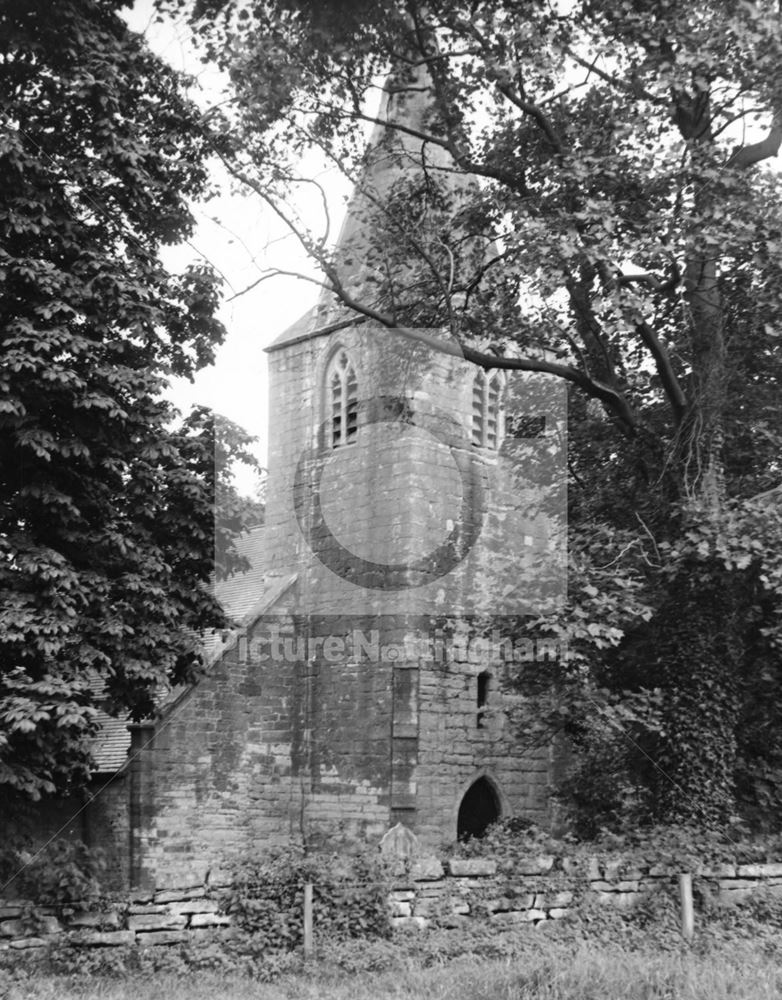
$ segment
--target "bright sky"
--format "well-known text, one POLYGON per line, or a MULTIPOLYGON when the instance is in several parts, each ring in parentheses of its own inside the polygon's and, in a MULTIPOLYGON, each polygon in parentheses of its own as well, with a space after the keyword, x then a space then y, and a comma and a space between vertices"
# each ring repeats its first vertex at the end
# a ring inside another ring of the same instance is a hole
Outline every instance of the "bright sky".
MULTIPOLYGON (((271 266, 320 278, 297 241, 255 195, 239 192, 218 172, 223 194, 207 204, 193 207, 199 225, 190 245, 169 249, 164 256, 167 265, 179 271, 201 255, 212 263, 225 278, 225 298, 219 314, 228 332, 214 365, 199 372, 193 384, 182 378, 172 383, 170 397, 183 411, 195 404, 206 405, 244 427, 259 439, 256 454, 265 465, 268 423, 267 370, 264 348, 314 304, 320 289, 309 281, 281 276, 270 278, 254 289, 231 301, 231 296, 246 288, 271 266)), ((138 0, 124 16, 132 29, 144 34, 150 47, 177 69, 197 77, 189 95, 204 109, 220 102, 224 79, 216 69, 204 67, 197 59, 185 19, 157 24, 152 0, 138 0)), ((329 192, 330 211, 336 223, 349 188, 335 170, 322 173, 319 163, 310 165, 329 192)), ((242 492, 251 492, 255 481, 240 474, 236 482, 242 492)))

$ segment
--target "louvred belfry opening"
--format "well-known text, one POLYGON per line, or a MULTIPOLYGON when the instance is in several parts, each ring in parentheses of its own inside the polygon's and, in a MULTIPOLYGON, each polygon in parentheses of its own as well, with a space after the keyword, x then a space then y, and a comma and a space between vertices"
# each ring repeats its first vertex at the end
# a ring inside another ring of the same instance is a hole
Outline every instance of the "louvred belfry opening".
POLYGON ((476 373, 473 383, 472 404, 472 440, 475 445, 495 450, 501 445, 503 431, 503 399, 504 379, 501 372, 487 373, 481 370, 476 373))
POLYGON ((335 355, 328 369, 327 380, 329 399, 331 437, 330 443, 333 448, 352 443, 357 437, 358 385, 354 367, 346 351, 340 350, 335 355))

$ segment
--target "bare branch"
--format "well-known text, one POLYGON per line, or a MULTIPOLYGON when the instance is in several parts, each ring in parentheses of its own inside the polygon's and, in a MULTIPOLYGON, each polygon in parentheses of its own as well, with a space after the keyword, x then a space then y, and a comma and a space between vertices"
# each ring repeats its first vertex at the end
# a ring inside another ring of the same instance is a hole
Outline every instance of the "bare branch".
POLYGON ((270 278, 281 276, 288 276, 315 284, 322 288, 326 289, 330 287, 322 281, 307 275, 297 272, 276 268, 269 268, 260 277, 244 288, 226 299, 226 303, 230 302, 246 294, 270 278))
POLYGON ((442 293, 443 301, 449 317, 449 326, 452 332, 456 332, 455 318, 451 301, 454 275, 454 260, 452 250, 441 240, 439 241, 446 251, 450 260, 450 277, 446 284, 436 263, 420 241, 415 238, 407 228, 400 225, 389 210, 387 204, 366 187, 362 187, 359 180, 351 175, 339 157, 319 138, 306 132, 311 141, 319 146, 327 157, 331 159, 345 176, 354 184, 354 191, 359 191, 379 212, 383 214, 397 232, 423 260, 427 265, 442 293))
MULTIPOLYGON (((687 406, 687 400, 673 369, 672 363, 667 349, 646 320, 640 320, 635 326, 640 338, 650 353, 655 363, 656 369, 672 408, 675 422, 677 426, 682 422, 687 406)), ((659 292, 667 292, 675 288, 681 281, 681 271, 674 260, 672 277, 663 283, 653 275, 646 273, 635 275, 626 275, 618 273, 605 264, 599 268, 601 277, 607 288, 619 287, 630 284, 641 283, 659 292)))
POLYGON ((655 539, 652 533, 643 519, 636 510, 635 515, 638 520, 649 537, 655 550, 655 554, 657 558, 658 564, 662 565, 661 555, 655 539))
POLYGON ((584 287, 583 273, 580 278, 568 277, 565 282, 571 306, 575 314, 580 336, 595 365, 602 368, 613 383, 617 382, 615 365, 601 325, 595 313, 588 288, 584 287))
POLYGON ((192 243, 191 239, 186 239, 184 242, 208 264, 212 267, 215 272, 218 273, 228 287, 234 292, 234 287, 229 279, 226 275, 205 253, 192 243))
POLYGON ((331 220, 327 196, 323 187, 316 179, 296 176, 291 176, 290 181, 294 183, 298 183, 314 185, 320 193, 323 211, 326 225, 324 233, 320 240, 324 245, 328 242, 331 231, 331 220))
POLYGON ((383 127, 387 129, 403 133, 418 139, 424 143, 430 143, 451 152, 450 142, 442 138, 401 123, 387 120, 356 110, 347 111, 344 107, 338 107, 333 105, 319 104, 315 111, 337 112, 348 118, 366 121, 383 127))
MULTIPOLYGON (((468 281, 464 289, 469 295, 478 286, 485 275, 490 269, 503 261, 508 259, 518 253, 518 249, 514 247, 493 256, 476 270, 469 282, 468 281)), ((484 236, 484 238, 491 242, 490 237, 484 236)))
POLYGON ((256 256, 241 236, 215 216, 209 215, 200 209, 196 208, 195 211, 205 219, 217 226, 229 235, 241 245, 247 253, 251 263, 256 265, 256 256))
MULTIPOLYGON (((476 350, 462 344, 446 342, 417 330, 395 327, 395 331, 409 339, 419 341, 446 354, 463 358, 487 370, 506 370, 533 372, 553 375, 578 386, 589 395, 600 400, 617 416, 627 432, 635 433, 637 422, 636 416, 626 399, 612 387, 570 366, 535 358, 514 358, 500 357, 476 350)), ((382 324, 391 327, 390 323, 382 324)))

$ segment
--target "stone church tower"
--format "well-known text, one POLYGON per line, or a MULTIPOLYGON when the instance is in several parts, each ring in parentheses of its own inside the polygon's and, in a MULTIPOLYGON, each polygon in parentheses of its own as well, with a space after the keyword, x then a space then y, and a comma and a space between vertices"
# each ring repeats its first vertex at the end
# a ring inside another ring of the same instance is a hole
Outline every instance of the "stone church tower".
MULTIPOLYGON (((343 841, 375 843, 397 822, 409 827, 425 848, 481 831, 496 818, 518 815, 547 826, 552 759, 549 747, 524 748, 506 710, 519 695, 510 689, 509 639, 488 644, 486 623, 508 594, 529 590, 533 563, 549 546, 550 521, 518 501, 527 487, 502 466, 510 435, 510 392, 506 380, 467 363, 454 351, 439 351, 348 313, 327 297, 268 348, 270 399, 267 523, 240 541, 251 571, 218 584, 218 594, 237 627, 205 643, 209 670, 196 686, 172 692, 155 721, 132 728, 131 754, 101 798, 102 843, 112 842, 124 879, 141 888, 197 882, 236 853, 290 842, 335 845, 343 841)), ((377 262, 368 234, 370 209, 404 172, 421 168, 424 151, 379 125, 372 140, 363 177, 349 207, 334 260, 351 294, 367 294, 377 262)), ((428 108, 425 88, 407 99, 393 97, 379 115, 419 125, 428 108)), ((534 405, 545 425, 551 404, 541 397, 534 405)), ((104 737, 117 738, 109 723, 104 737)))

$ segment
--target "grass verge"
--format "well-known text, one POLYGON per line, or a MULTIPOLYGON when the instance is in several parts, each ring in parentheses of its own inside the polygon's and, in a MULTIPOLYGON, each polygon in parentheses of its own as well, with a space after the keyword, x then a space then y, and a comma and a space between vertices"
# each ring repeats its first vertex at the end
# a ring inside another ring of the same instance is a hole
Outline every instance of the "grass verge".
POLYGON ((450 1000, 688 1000, 777 1000, 782 994, 782 969, 777 958, 750 942, 732 942, 728 949, 710 948, 702 953, 685 950, 664 952, 628 950, 620 946, 577 945, 547 941, 541 936, 538 950, 487 960, 474 953, 462 957, 430 956, 427 968, 422 958, 397 945, 387 945, 382 970, 347 971, 328 957, 327 951, 305 967, 299 958, 291 960, 291 968, 269 983, 224 972, 184 970, 130 973, 114 977, 87 974, 51 975, 29 972, 8 979, 0 991, 6 1000, 228 1000, 450 1000))

